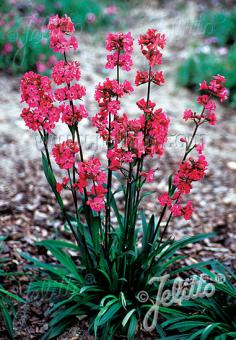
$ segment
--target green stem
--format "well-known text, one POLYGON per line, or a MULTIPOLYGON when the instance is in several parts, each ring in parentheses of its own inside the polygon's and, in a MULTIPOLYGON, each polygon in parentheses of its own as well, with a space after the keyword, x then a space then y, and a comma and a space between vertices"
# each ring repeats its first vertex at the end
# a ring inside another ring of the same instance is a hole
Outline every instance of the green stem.
MULTIPOLYGON (((108 252, 108 243, 108 231, 110 234, 111 228, 111 213, 110 204, 112 192, 111 193, 112 181, 112 171, 110 168, 111 162, 109 158, 108 160, 108 169, 107 188, 107 199, 105 211, 105 248, 108 252)), ((111 114, 109 111, 108 118, 108 139, 107 143, 108 151, 112 149, 113 148, 113 144, 111 138, 111 114)), ((117 80, 118 84, 120 82, 119 67, 119 63, 120 51, 118 50, 117 71, 117 80)), ((118 95, 116 99, 118 100, 118 95)))
MULTIPOLYGON (((187 156, 192 149, 192 145, 195 137, 197 133, 199 127, 202 123, 201 122, 202 117, 205 111, 205 106, 204 106, 200 115, 198 122, 195 121, 195 127, 191 138, 189 143, 187 144, 186 148, 185 153, 181 162, 182 163, 186 160, 187 156)), ((167 205, 165 205, 162 210, 161 214, 156 227, 153 239, 153 243, 154 242, 157 231, 159 228, 166 211, 167 207, 167 205)), ((167 231, 167 229, 173 215, 172 212, 168 216, 166 224, 162 233, 161 236, 158 247, 161 243, 167 231)), ((178 196, 175 203, 177 203, 179 198, 178 196)))
MULTIPOLYGON (((139 160, 137 166, 135 185, 135 191, 136 197, 134 207, 135 212, 134 217, 132 224, 133 228, 135 228, 135 226, 137 218, 138 206, 141 189, 141 178, 140 173, 141 171, 142 173, 145 154, 143 154, 139 160)), ((152 71, 151 67, 149 67, 148 82, 147 96, 146 103, 146 108, 148 107, 148 103, 150 99, 151 89, 151 71, 152 71)), ((147 131, 147 125, 148 121, 147 117, 146 117, 144 129, 144 145, 145 143, 147 131)))

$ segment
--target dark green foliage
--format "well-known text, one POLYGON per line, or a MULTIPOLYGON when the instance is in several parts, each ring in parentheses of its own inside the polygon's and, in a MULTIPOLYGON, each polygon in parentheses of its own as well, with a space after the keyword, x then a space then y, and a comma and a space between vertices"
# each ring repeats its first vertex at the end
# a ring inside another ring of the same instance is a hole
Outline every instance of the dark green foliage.
MULTIPOLYGON (((13 276, 18 274, 6 272, 4 269, 4 264, 10 259, 4 258, 0 258, 0 314, 4 322, 10 338, 13 338, 13 318, 16 312, 12 301, 15 300, 19 302, 24 302, 24 300, 18 296, 12 293, 5 289, 2 280, 4 278, 13 276)), ((3 242, 5 238, 4 237, 0 237, 0 253, 2 249, 2 242, 3 242)))
POLYGON ((31 6, 17 5, 13 11, 7 0, 0 3, 0 9, 1 19, 4 23, 0 27, 0 70, 4 70, 13 73, 22 73, 31 70, 35 70, 37 62, 39 66, 36 68, 44 73, 48 73, 52 64, 49 59, 51 52, 48 42, 48 34, 46 30, 42 31, 39 26, 47 25, 49 17, 56 14, 63 16, 66 14, 71 17, 75 25, 76 30, 83 31, 95 32, 102 27, 113 27, 117 24, 116 15, 107 15, 104 11, 107 2, 98 2, 94 0, 82 0, 78 1, 70 0, 55 0, 51 1, 43 0, 33 2, 31 6), (11 51, 4 53, 4 47, 7 44, 11 44, 11 51), (95 22, 88 21, 91 14, 95 16, 95 22), (29 18, 34 15, 38 18, 39 22, 29 18))
POLYGON ((201 30, 206 37, 216 37, 217 39, 216 43, 220 46, 228 44, 231 44, 235 42, 236 18, 236 7, 230 12, 226 12, 208 11, 201 15, 200 20, 200 26, 201 30))
POLYGON ((12 48, 12 51, 8 53, 4 53, 2 52, 0 60, 0 68, 13 73, 24 72, 35 69, 35 63, 39 62, 40 56, 43 58, 42 62, 48 62, 48 59, 51 52, 48 46, 48 32, 40 32, 38 28, 32 25, 24 24, 24 19, 17 15, 13 20, 14 21, 13 26, 9 25, 10 19, 6 21, 6 25, 0 26, 0 50, 3 51, 4 45, 7 44, 11 44, 12 48))
MULTIPOLYGON (((128 339, 134 339, 138 324, 142 323, 144 317, 156 298, 158 286, 149 284, 149 280, 153 277, 159 277, 167 273, 171 276, 166 284, 167 288, 178 274, 185 277, 194 273, 204 272, 207 265, 215 269, 214 265, 211 261, 189 266, 178 267, 178 271, 171 269, 178 264, 183 257, 175 254, 183 247, 194 242, 198 242, 209 235, 200 235, 178 241, 168 240, 159 247, 150 247, 147 254, 146 249, 147 241, 143 242, 143 246, 133 252, 121 252, 119 236, 114 242, 110 251, 110 263, 107 262, 106 257, 101 254, 96 268, 88 270, 83 264, 84 259, 78 246, 78 256, 75 263, 66 250, 70 249, 76 251, 76 245, 59 241, 42 241, 37 244, 46 247, 58 261, 57 265, 45 264, 24 254, 23 255, 26 259, 33 263, 33 267, 43 269, 46 279, 32 283, 29 288, 29 292, 39 291, 43 293, 51 294, 54 304, 50 312, 51 320, 49 326, 49 331, 43 338, 48 339, 53 338, 75 323, 78 317, 87 316, 90 326, 90 333, 112 340, 116 334, 128 335, 128 339), (145 303, 139 301, 139 291, 147 291, 149 298, 145 303), (128 279, 124 280, 124 271, 129 272, 128 279)), ((209 312, 206 308, 206 317, 213 321, 214 313, 211 309, 215 302, 202 299, 191 302, 186 302, 181 309, 174 306, 160 308, 160 323, 157 333, 171 335, 173 328, 177 333, 182 332, 183 326, 178 331, 179 316, 190 320, 198 311, 200 321, 201 319, 203 304, 209 307, 209 312)), ((226 283, 232 288, 223 288, 224 297, 232 298, 235 294, 232 284, 226 283)), ((148 240, 149 229, 143 216, 143 225, 144 239, 148 240)), ((93 260, 97 262, 95 247, 90 244, 93 260)), ((227 329, 231 332, 234 327, 230 322, 227 329)), ((217 334, 222 330, 220 325, 214 330, 217 334)), ((223 289, 219 287, 217 293, 223 289)), ((223 318, 221 322, 227 322, 223 318)), ((216 299, 221 297, 217 295, 216 299)), ((192 327, 194 332, 196 328, 192 327)))

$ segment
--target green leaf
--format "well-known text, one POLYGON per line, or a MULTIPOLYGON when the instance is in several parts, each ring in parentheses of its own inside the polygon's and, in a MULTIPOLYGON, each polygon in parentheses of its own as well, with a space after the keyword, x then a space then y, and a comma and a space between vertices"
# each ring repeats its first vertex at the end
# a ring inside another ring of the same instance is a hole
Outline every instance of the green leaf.
POLYGON ((80 274, 79 275, 78 269, 76 265, 70 256, 65 252, 61 249, 50 246, 48 248, 58 261, 64 266, 66 270, 72 274, 72 276, 80 282, 82 283, 84 280, 80 274))
POLYGON ((66 283, 59 282, 51 280, 44 280, 40 281, 32 282, 29 287, 30 292, 35 291, 48 292, 59 291, 68 292, 68 294, 77 293, 78 295, 80 290, 79 286, 74 285, 73 283, 69 281, 66 283))
POLYGON ((221 324, 219 323, 214 323, 216 324, 211 324, 206 327, 203 331, 201 335, 200 340, 205 340, 209 339, 209 335, 214 328, 219 327, 217 326, 221 324))
POLYGON ((177 329, 182 332, 183 331, 187 331, 195 328, 199 328, 201 326, 205 326, 205 322, 197 321, 188 321, 186 320, 182 322, 178 322, 168 327, 168 330, 172 330, 177 329))
POLYGON ((109 307, 101 317, 99 321, 99 326, 101 326, 103 325, 113 318, 114 315, 120 310, 122 306, 121 306, 120 302, 116 302, 110 307, 109 307))
POLYGON ((48 271, 58 276, 62 277, 67 274, 67 270, 64 268, 60 267, 57 265, 52 265, 44 263, 35 258, 33 258, 27 254, 25 253, 21 253, 21 256, 27 260, 33 263, 34 263, 35 267, 38 269, 42 268, 46 270, 44 271, 48 271))
POLYGON ((173 184, 173 175, 170 175, 168 181, 168 193, 170 197, 173 196, 174 193, 176 188, 173 184))
POLYGON ((119 210, 117 206, 115 198, 113 193, 112 192, 110 203, 113 210, 117 219, 117 221, 122 232, 124 231, 124 221, 123 217, 119 212, 119 210))
POLYGON ((131 310, 130 310, 123 319, 122 321, 122 325, 124 328, 131 317, 132 315, 136 310, 135 308, 131 310))
POLYGON ((35 244, 39 246, 44 246, 46 248, 53 247, 61 249, 66 248, 71 249, 77 251, 79 251, 79 247, 73 243, 60 240, 44 240, 42 241, 36 242, 35 244))
POLYGON ((18 296, 12 293, 0 288, 0 293, 8 296, 20 302, 25 303, 25 300, 24 300, 18 296))
POLYGON ((91 224, 91 234, 93 242, 94 248, 94 252, 98 257, 101 251, 101 241, 99 232, 100 230, 100 224, 101 222, 99 217, 97 216, 95 217, 93 217, 91 224))
POLYGON ((125 297, 125 296, 123 292, 120 292, 120 296, 122 305, 124 308, 125 310, 126 308, 127 303, 125 297))
POLYGON ((1 300, 0 301, 1 313, 3 318, 8 332, 11 338, 13 339, 14 334, 13 333, 13 323, 10 315, 7 308, 1 300))
POLYGON ((56 180, 54 174, 51 169, 48 163, 48 162, 47 158, 43 152, 42 153, 42 162, 44 173, 48 182, 51 187, 51 188, 54 193, 58 203, 63 211, 64 209, 64 205, 60 195, 59 194, 56 190, 56 180))
POLYGON ((102 300, 101 299, 100 306, 104 306, 105 302, 107 299, 111 299, 113 301, 118 301, 118 299, 115 295, 109 294, 110 295, 106 295, 102 300))
POLYGON ((133 340, 135 336, 137 325, 138 322, 136 317, 133 313, 130 320, 130 322, 128 330, 128 340, 133 340))

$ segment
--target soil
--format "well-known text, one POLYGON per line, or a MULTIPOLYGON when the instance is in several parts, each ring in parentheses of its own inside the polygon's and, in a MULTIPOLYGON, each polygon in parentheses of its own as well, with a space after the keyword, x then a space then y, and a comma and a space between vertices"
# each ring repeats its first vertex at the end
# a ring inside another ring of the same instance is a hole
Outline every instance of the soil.
MULTIPOLYGON (((7 236, 1 256, 8 257, 7 270, 25 272, 26 261, 19 255, 23 251, 42 260, 52 261, 43 249, 34 246, 34 242, 44 239, 57 237, 71 239, 70 234, 65 231, 62 217, 43 176, 40 158, 41 145, 38 138, 25 127, 20 115, 21 109, 18 77, 10 77, 2 73, 0 77, 1 96, 0 104, 0 215, 1 235, 7 236)), ((169 233, 179 240, 182 236, 215 231, 218 235, 186 249, 186 263, 190 264, 197 260, 206 260, 214 257, 236 270, 236 236, 235 232, 236 208, 236 111, 218 103, 218 124, 214 127, 202 127, 198 140, 203 139, 206 145, 206 155, 210 166, 205 179, 194 186, 191 196, 195 209, 192 220, 188 222, 176 218, 171 224, 169 233)), ((179 139, 182 135, 191 136, 192 127, 181 120, 184 109, 193 106, 196 94, 186 89, 180 88, 176 82, 176 72, 178 66, 188 54, 192 45, 201 40, 201 34, 195 31, 192 24, 196 18, 199 8, 195 2, 189 1, 160 2, 150 1, 144 5, 138 4, 123 19, 124 31, 131 30, 135 38, 150 27, 158 28, 161 32, 166 33, 167 45, 164 55, 163 69, 166 77, 166 84, 160 88, 152 90, 151 99, 167 112, 171 120, 170 135, 165 156, 160 160, 152 161, 162 170, 158 171, 156 180, 149 189, 166 190, 168 176, 179 161, 183 152, 179 139)), ((104 47, 104 32, 100 31, 93 35, 83 32, 79 34, 79 57, 82 73, 82 82, 88 90, 85 103, 90 116, 94 115, 98 108, 93 99, 94 86, 112 73, 104 69, 106 54, 104 47)), ((46 314, 48 307, 47 301, 29 301, 24 307, 19 307, 15 324, 16 339, 39 339, 48 327, 46 314)), ((87 120, 81 127, 82 141, 88 156, 105 151, 105 146, 99 142, 96 133, 87 120)), ((124 109, 133 118, 139 113, 135 104, 144 94, 144 89, 137 88, 134 95, 125 98, 124 109)), ((28 276, 24 275, 11 282, 6 281, 7 288, 13 292, 22 293, 27 298, 25 290, 29 280, 28 276)), ((143 68, 145 61, 139 52, 138 44, 135 46, 135 69, 143 68)), ((143 203, 148 211, 158 213, 157 205, 147 200, 143 203)), ((71 329, 62 339, 82 339, 71 329)), ((58 127, 58 140, 66 137, 66 131, 58 127)), ((126 74, 122 71, 122 77, 133 81, 135 73, 126 74)), ((0 339, 7 339, 4 328, 0 326, 0 339)))

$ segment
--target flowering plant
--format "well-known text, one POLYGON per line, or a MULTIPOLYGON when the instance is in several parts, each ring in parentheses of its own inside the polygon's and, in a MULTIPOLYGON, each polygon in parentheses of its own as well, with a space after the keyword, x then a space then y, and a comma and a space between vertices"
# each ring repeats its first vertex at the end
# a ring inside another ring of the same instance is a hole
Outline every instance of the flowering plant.
POLYGON ((48 291, 59 289, 66 293, 66 298, 52 308, 53 321, 48 336, 54 337, 72 322, 71 316, 82 315, 89 315, 95 336, 100 332, 104 336, 113 336, 121 325, 129 338, 133 338, 146 306, 139 305, 136 293, 147 288, 150 277, 160 275, 176 260, 172 258, 176 250, 187 243, 200 240, 204 236, 197 236, 180 241, 164 240, 171 218, 182 216, 186 221, 191 218, 193 208, 191 200, 186 201, 194 183, 202 179, 207 169, 207 162, 203 153, 204 145, 195 143, 195 137, 201 125, 205 124, 214 125, 216 121, 216 106, 214 98, 218 98, 223 102, 227 97, 227 91, 224 86, 225 78, 220 75, 214 76, 210 82, 203 81, 200 87, 201 95, 196 99, 200 107, 200 114, 187 108, 182 118, 193 123, 194 128, 191 139, 181 138, 181 142, 185 145, 185 151, 177 169, 169 178, 167 191, 156 194, 156 202, 161 210, 158 220, 153 214, 147 222, 146 216, 140 208, 142 200, 151 193, 144 192, 145 184, 153 181, 158 167, 148 168, 147 164, 155 157, 160 158, 164 154, 170 120, 168 116, 153 100, 152 91, 165 82, 163 72, 157 69, 162 63, 162 55, 166 42, 165 35, 158 33, 154 28, 139 36, 138 44, 146 61, 146 69, 137 71, 134 85, 148 88, 146 98, 141 98, 137 103, 137 109, 141 112, 138 118, 130 119, 126 113, 122 113, 121 105, 123 98, 135 91, 129 80, 122 80, 121 71, 129 72, 133 65, 132 56, 134 39, 130 33, 109 33, 106 39, 107 59, 106 68, 116 70, 116 79, 107 78, 95 87, 95 100, 98 105, 98 113, 90 120, 100 137, 107 144, 106 165, 97 157, 86 158, 81 140, 80 122, 89 116, 82 101, 86 93, 85 87, 79 83, 81 75, 79 61, 68 60, 68 51, 79 48, 74 32, 74 25, 68 16, 63 17, 53 16, 49 22, 50 48, 64 57, 54 65, 52 72, 52 79, 32 72, 25 73, 21 81, 21 93, 22 102, 26 103, 21 115, 28 127, 38 132, 43 144, 42 161, 45 174, 59 204, 64 218, 78 245, 62 242, 44 241, 39 244, 46 246, 64 267, 56 269, 48 264, 47 269, 55 276, 46 281, 33 283, 30 290, 48 289, 48 291), (68 126, 71 138, 56 144, 50 151, 49 142, 59 120, 68 126), (74 214, 66 210, 63 200, 63 190, 71 193, 74 206, 74 214), (66 247, 78 251, 78 266, 62 248, 66 247), (53 160, 63 173, 62 180, 57 180, 55 174, 53 160), (116 198, 119 192, 123 193, 124 205, 119 204, 116 198), (113 189, 119 179, 120 185, 117 190, 113 189), (137 225, 142 220, 142 231, 137 225), (64 304, 63 314, 60 308, 64 304))

